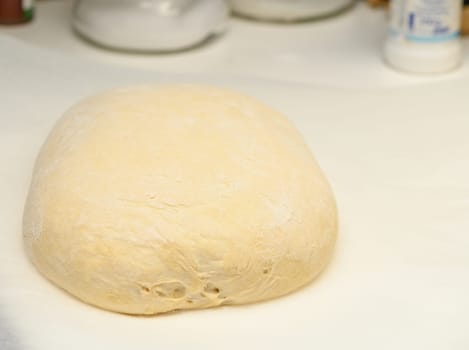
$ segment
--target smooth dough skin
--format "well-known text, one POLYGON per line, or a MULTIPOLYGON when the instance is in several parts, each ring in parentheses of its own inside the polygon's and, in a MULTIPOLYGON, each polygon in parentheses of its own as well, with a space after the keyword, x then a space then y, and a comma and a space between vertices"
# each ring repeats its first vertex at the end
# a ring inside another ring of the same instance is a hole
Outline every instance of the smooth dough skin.
POLYGON ((291 292, 310 282, 324 267, 332 254, 337 232, 337 212, 331 189, 301 136, 283 115, 250 97, 224 89, 188 85, 135 87, 111 91, 84 100, 67 111, 49 135, 38 156, 24 213, 24 239, 29 256, 39 271, 54 283, 85 302, 105 309, 128 314, 155 314, 181 309, 205 308, 228 304, 243 304, 277 297, 291 292))

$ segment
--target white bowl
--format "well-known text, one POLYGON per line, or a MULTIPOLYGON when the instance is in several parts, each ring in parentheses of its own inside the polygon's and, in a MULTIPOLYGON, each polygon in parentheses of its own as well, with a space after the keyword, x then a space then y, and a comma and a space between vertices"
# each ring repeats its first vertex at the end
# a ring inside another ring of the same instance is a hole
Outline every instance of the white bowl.
POLYGON ((77 32, 86 38, 100 45, 110 48, 137 51, 168 51, 181 50, 198 44, 215 34, 221 33, 226 28, 229 10, 224 0, 79 0, 75 3, 73 19, 73 25, 77 32))
POLYGON ((229 0, 230 5, 234 12, 240 15, 263 20, 288 21, 294 21, 310 19, 323 16, 328 15, 341 10, 352 4, 355 0, 229 0))

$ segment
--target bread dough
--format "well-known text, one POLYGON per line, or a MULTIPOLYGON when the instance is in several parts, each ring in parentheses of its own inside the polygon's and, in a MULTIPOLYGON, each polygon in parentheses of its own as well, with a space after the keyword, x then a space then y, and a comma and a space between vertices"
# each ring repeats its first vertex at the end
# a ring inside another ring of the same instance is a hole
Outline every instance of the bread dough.
POLYGON ((289 293, 308 283, 324 268, 332 253, 337 231, 336 205, 330 187, 301 136, 283 115, 250 97, 224 89, 188 85, 135 87, 111 91, 84 100, 67 111, 54 128, 42 148, 36 163, 24 215, 24 239, 29 256, 39 271, 54 283, 85 302, 109 310, 131 314, 154 314, 180 309, 204 308, 227 304, 243 304, 276 297, 289 293))

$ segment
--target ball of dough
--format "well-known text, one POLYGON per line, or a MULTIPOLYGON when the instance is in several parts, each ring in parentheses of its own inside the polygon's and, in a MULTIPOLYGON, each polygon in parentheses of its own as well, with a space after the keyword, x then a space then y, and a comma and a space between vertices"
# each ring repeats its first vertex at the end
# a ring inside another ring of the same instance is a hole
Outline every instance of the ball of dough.
POLYGON ((135 87, 111 91, 84 100, 67 111, 54 128, 42 148, 36 163, 24 215, 24 237, 28 254, 39 271, 54 283, 85 302, 109 310, 131 314, 154 314, 180 309, 206 308, 227 304, 243 304, 277 297, 291 292, 310 282, 324 268, 332 253, 337 231, 337 212, 331 189, 301 136, 283 115, 250 97, 223 89, 201 86, 177 85, 135 87))

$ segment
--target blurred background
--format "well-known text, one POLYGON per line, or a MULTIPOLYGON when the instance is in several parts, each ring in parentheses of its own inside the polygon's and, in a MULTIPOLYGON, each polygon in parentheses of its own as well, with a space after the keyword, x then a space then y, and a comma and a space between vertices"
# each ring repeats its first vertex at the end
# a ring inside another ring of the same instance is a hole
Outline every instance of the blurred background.
MULTIPOLYGON (((448 27, 458 27, 458 34, 447 43, 422 43, 424 52, 407 50, 402 38, 392 53, 400 55, 397 64, 390 64, 386 57, 385 43, 389 40, 393 12, 388 1, 380 0, 228 0, 57 0, 0 0, 0 35, 14 38, 35 46, 62 52, 86 59, 175 73, 205 73, 257 77, 275 80, 343 87, 399 86, 453 78, 469 72, 463 63, 469 57, 469 39, 459 38, 459 29, 464 33, 468 32, 469 15, 465 21, 463 1, 439 1, 453 10, 453 15, 433 13, 431 20, 440 26, 428 35, 437 35, 448 27), (428 75, 414 69, 422 66, 421 62, 408 62, 408 57, 425 61, 425 57, 443 60, 436 68, 430 64, 428 75), (459 7, 459 12, 455 12, 454 7, 459 7)), ((421 6, 418 1, 395 0, 393 4, 396 16, 409 16, 409 27, 415 24, 409 7, 421 6)), ((415 30, 421 30, 420 24, 427 25, 430 19, 424 18, 415 30)), ((445 8, 436 10, 450 11, 445 8)))

